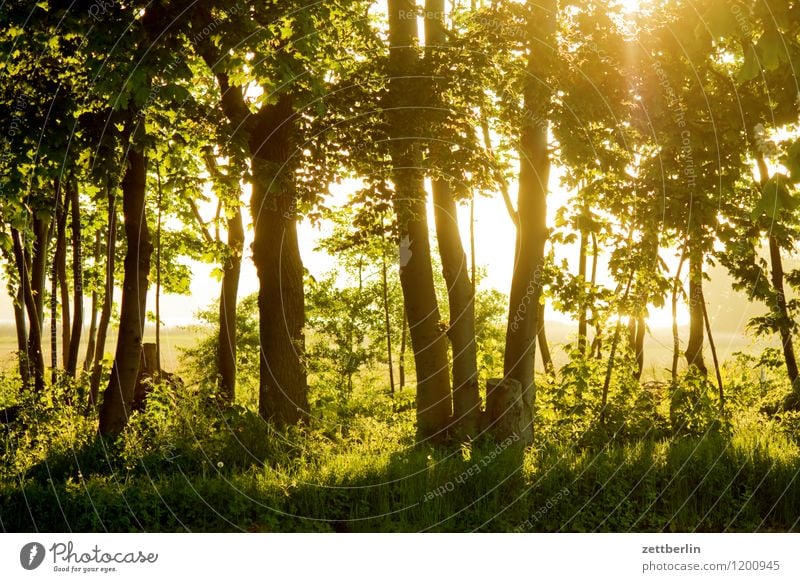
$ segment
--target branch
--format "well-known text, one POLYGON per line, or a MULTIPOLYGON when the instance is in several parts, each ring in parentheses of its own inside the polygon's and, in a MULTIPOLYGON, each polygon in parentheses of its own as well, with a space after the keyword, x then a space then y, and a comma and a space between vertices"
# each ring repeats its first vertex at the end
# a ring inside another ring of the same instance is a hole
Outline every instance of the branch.
POLYGON ((189 197, 188 201, 194 217, 202 234, 205 241, 209 244, 215 243, 208 229, 206 221, 204 222, 194 199, 190 198, 189 197))
MULTIPOLYGON (((510 196, 507 182, 499 168, 496 173, 496 178, 508 213, 516 228, 519 229, 519 223, 520 221, 518 213, 514 207, 510 196)), ((481 118, 481 126, 485 148, 490 158, 494 161, 495 157, 491 142, 488 123, 485 118, 481 118)))

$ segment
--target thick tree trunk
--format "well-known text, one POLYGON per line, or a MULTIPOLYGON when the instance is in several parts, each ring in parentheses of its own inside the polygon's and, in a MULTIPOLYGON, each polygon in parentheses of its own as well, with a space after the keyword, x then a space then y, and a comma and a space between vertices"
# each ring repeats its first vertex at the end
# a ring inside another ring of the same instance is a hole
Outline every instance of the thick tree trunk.
POLYGON ((391 81, 389 87, 388 103, 393 179, 395 190, 394 205, 400 233, 400 276, 415 362, 417 382, 417 433, 420 440, 440 440, 445 437, 452 411, 450 384, 447 356, 447 341, 439 325, 440 317, 433 279, 421 152, 417 143, 412 139, 416 125, 415 106, 421 106, 418 81, 412 77, 418 59, 416 19, 406 17, 416 11, 416 4, 408 0, 388 0, 391 81))
POLYGON ((475 318, 473 289, 468 270, 468 266, 459 231, 456 206, 447 183, 441 180, 434 180, 432 184, 435 220, 438 244, 444 276, 448 291, 450 320, 447 334, 452 345, 453 359, 453 406, 454 421, 462 435, 474 435, 478 427, 481 404, 479 392, 475 330, 475 318))
POLYGON ((67 374, 73 377, 76 375, 83 321, 83 277, 82 272, 83 268, 82 245, 81 237, 82 233, 79 198, 77 184, 70 183, 68 193, 71 199, 72 229, 72 237, 71 241, 73 253, 73 263, 72 268, 74 301, 72 326, 69 349, 64 356, 66 362, 65 366, 67 374))
POLYGON ((219 314, 220 322, 218 342, 218 370, 220 378, 220 387, 223 398, 226 403, 231 405, 235 402, 237 337, 237 300, 242 256, 244 247, 245 235, 240 204, 236 204, 233 215, 228 221, 227 227, 228 237, 227 244, 228 248, 227 259, 223 268, 223 275, 220 296, 219 314))
MULTIPOLYGON (((92 295, 89 332, 88 333, 86 354, 83 366, 83 371, 88 372, 91 368, 92 362, 95 350, 96 343, 98 307, 99 297, 96 288, 93 288, 92 295)), ((93 252, 94 264, 98 265, 101 259, 101 235, 99 229, 95 236, 93 252)))
POLYGON ((146 169, 146 159, 143 152, 131 147, 128 153, 128 168, 122 181, 123 201, 123 210, 127 248, 124 265, 124 275, 118 339, 110 380, 105 392, 100 414, 100 433, 105 436, 118 436, 127 424, 137 379, 141 355, 151 254, 153 250, 145 215, 146 169))
POLYGON ((113 309, 114 293, 114 279, 116 264, 117 219, 116 198, 113 194, 109 193, 108 198, 108 232, 106 244, 106 258, 105 263, 106 267, 104 297, 97 334, 96 348, 92 355, 93 367, 90 388, 89 408, 95 408, 98 403, 99 388, 102 377, 102 364, 109 325, 113 309))
POLYGON ((41 393, 44 389, 44 362, 41 345, 42 345, 40 319, 28 269, 25 253, 20 234, 17 230, 12 228, 12 236, 13 250, 17 269, 19 273, 23 298, 29 322, 28 341, 26 348, 26 355, 29 366, 29 371, 33 373, 34 389, 41 393))
POLYGON ((259 301, 261 350, 259 411, 263 418, 273 420, 279 425, 296 424, 307 419, 308 410, 306 369, 302 361, 305 347, 303 329, 305 324, 303 270, 297 235, 294 183, 291 172, 282 168, 289 155, 291 133, 294 128, 294 112, 290 98, 281 97, 277 104, 264 106, 257 115, 257 125, 250 136, 250 145, 253 182, 251 209, 254 227, 253 258, 259 278, 259 301))
POLYGON ((704 362, 703 353, 704 338, 703 295, 703 253, 696 242, 689 240, 689 311, 690 321, 689 338, 685 352, 688 367, 695 366, 703 376, 707 376, 707 368, 704 362))
MULTIPOLYGON (((544 263, 544 249, 548 233, 546 222, 546 201, 551 164, 548 143, 548 125, 547 121, 538 123, 522 122, 519 150, 520 166, 517 212, 519 217, 515 259, 509 302, 509 313, 504 360, 504 372, 506 377, 516 380, 521 384, 522 390, 525 431, 520 437, 525 446, 533 443, 533 413, 535 404, 534 359, 540 312, 538 307, 541 294, 544 263)), ((546 81, 549 75, 547 47, 552 47, 555 28, 556 2, 548 1, 544 5, 532 4, 529 25, 530 54, 527 69, 527 82, 523 90, 525 110, 532 112, 532 119, 548 120, 551 90, 546 81)))

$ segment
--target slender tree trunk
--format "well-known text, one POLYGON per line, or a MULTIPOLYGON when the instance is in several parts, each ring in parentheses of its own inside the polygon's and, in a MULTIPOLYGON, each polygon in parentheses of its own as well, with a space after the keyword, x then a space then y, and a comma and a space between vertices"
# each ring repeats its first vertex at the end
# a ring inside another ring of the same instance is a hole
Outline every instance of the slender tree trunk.
POLYGON ((62 307, 62 358, 65 367, 67 355, 69 351, 71 327, 70 323, 69 292, 66 276, 66 226, 71 202, 68 189, 62 188, 62 182, 57 182, 56 189, 56 201, 54 214, 56 227, 55 242, 55 249, 51 272, 51 353, 52 381, 55 382, 57 370, 57 322, 58 316, 57 312, 59 293, 62 307))
MULTIPOLYGON (((578 270, 578 277, 581 282, 582 288, 582 293, 586 292, 587 284, 587 256, 588 238, 586 230, 582 228, 580 236, 578 270)), ((582 296, 579 308, 578 335, 578 349, 581 354, 585 356, 587 344, 588 314, 586 299, 582 296)))
POLYGON ((405 306, 403 306, 403 318, 401 334, 401 340, 399 360, 399 390, 402 391, 405 386, 405 382, 406 378, 405 373, 405 361, 407 344, 408 324, 407 316, 405 310, 405 306))
MULTIPOLYGON (((392 332, 390 316, 390 310, 388 290, 388 268, 386 254, 382 246, 382 293, 384 317, 384 325, 387 342, 387 357, 390 385, 390 394, 393 398, 395 394, 395 383, 393 363, 392 339, 391 338, 392 332)), ((383 239, 383 230, 381 234, 383 239)))
POLYGON ((461 435, 474 435, 477 429, 481 405, 478 380, 473 287, 469 275, 465 252, 462 246, 457 217, 457 209, 446 181, 434 180, 432 184, 436 231, 444 278, 447 286, 449 302, 450 320, 447 334, 452 345, 453 357, 453 393, 454 421, 460 428, 461 435))
MULTIPOLYGON (((775 308, 779 316, 778 326, 787 372, 792 388, 793 397, 788 403, 793 405, 789 408, 800 408, 800 382, 798 382, 798 366, 793 345, 792 334, 792 320, 789 314, 784 288, 784 272, 778 239, 770 233, 768 237, 768 242, 770 255, 771 271, 770 281, 775 295, 775 308)), ((769 171, 762 154, 757 154, 756 159, 761 187, 764 188, 769 180, 769 171)))
MULTIPOLYGON (((92 292, 90 323, 85 360, 83 366, 83 371, 88 372, 91 368, 96 345, 98 307, 99 297, 95 286, 92 292)), ((101 258, 101 235, 99 229, 95 236, 93 252, 94 264, 99 265, 101 258)))
POLYGON ((17 269, 20 277, 22 292, 29 322, 28 343, 26 347, 26 353, 29 369, 33 373, 34 387, 35 391, 41 393, 44 389, 44 361, 41 346, 42 345, 40 319, 28 269, 21 237, 19 232, 12 228, 12 236, 13 250, 17 269))
POLYGON ((555 369, 546 333, 545 306, 540 300, 538 307, 538 319, 537 323, 538 327, 537 336, 537 342, 544 369, 549 373, 554 373, 555 369))
POLYGON ((253 190, 251 205, 254 227, 253 258, 259 278, 259 302, 261 354, 259 411, 263 418, 275 420, 279 425, 296 424, 307 419, 308 411, 306 368, 303 363, 305 344, 303 329, 305 324, 303 266, 298 245, 294 183, 290 172, 280 170, 290 154, 291 135, 294 128, 294 112, 291 99, 283 95, 275 105, 264 106, 256 116, 257 125, 250 137, 253 190))
MULTIPOLYGON (((521 442, 530 445, 533 441, 533 413, 535 404, 534 359, 539 321, 539 309, 544 263, 544 249, 548 233, 546 222, 546 201, 551 162, 548 141, 548 122, 544 121, 535 124, 522 123, 519 151, 520 167, 517 212, 519 219, 515 259, 509 302, 509 313, 504 360, 504 377, 519 381, 522 388, 522 416, 520 420, 521 442)), ((525 109, 531 112, 534 119, 548 120, 552 89, 548 85, 550 53, 554 44, 556 4, 553 0, 542 4, 531 3, 529 40, 530 52, 527 68, 526 84, 523 90, 525 109)))
POLYGON ((221 392, 226 403, 231 405, 235 402, 237 365, 236 361, 237 347, 237 300, 242 256, 244 248, 245 236, 241 206, 237 203, 234 208, 234 215, 228 219, 227 230, 227 243, 228 249, 227 258, 223 268, 223 275, 220 296, 220 322, 218 344, 218 367, 221 392))
POLYGON ((28 334, 27 323, 25 317, 25 303, 22 285, 20 285, 15 297, 12 296, 17 340, 18 358, 20 378, 23 386, 28 386, 30 382, 28 356, 27 357, 28 334))
POLYGON ((83 282, 82 231, 80 213, 79 194, 76 183, 70 183, 68 193, 71 197, 72 235, 73 263, 72 267, 74 302, 72 327, 69 350, 65 355, 66 361, 65 369, 70 376, 75 377, 77 370, 79 352, 83 323, 83 282))
POLYGON ((677 268, 673 283, 672 296, 671 303, 673 347, 673 353, 671 371, 671 379, 674 386, 677 382, 678 365, 680 357, 680 343, 679 330, 677 318, 677 310, 679 295, 681 288, 681 282, 680 278, 683 265, 686 259, 686 246, 684 246, 677 268))
MULTIPOLYGON (((54 295, 60 294, 60 300, 62 312, 61 323, 62 355, 63 364, 65 369, 70 348, 71 332, 71 321, 70 298, 66 259, 67 251, 66 228, 71 202, 68 186, 64 192, 63 203, 59 203, 55 213, 56 223, 55 251, 52 274, 54 279, 51 283, 54 295)), ((55 302, 55 297, 50 299, 55 302)))
MULTIPOLYGON (((606 411, 611 380, 615 362, 615 358, 622 326, 620 316, 618 315, 613 334, 612 339, 607 367, 601 397, 600 425, 605 425, 606 411)), ((622 299, 622 305, 626 304, 629 294, 634 276, 634 272, 631 270, 622 299)))
POLYGON ((644 313, 640 313, 636 319, 636 331, 634 339, 633 349, 637 365, 635 372, 635 377, 637 381, 641 379, 643 373, 644 359, 644 345, 646 330, 646 321, 644 313))
MULTIPOLYGON (((433 205, 438 245, 444 278, 447 286, 449 309, 449 322, 447 334, 452 347, 453 359, 453 421, 459 428, 461 436, 474 435, 478 429, 481 407, 479 388, 475 327, 474 285, 470 278, 468 265, 459 227, 457 209, 449 184, 441 177, 435 175, 432 180, 433 205)), ((425 25, 426 58, 431 59, 437 52, 441 53, 447 43, 445 27, 445 0, 425 0, 425 25)))
POLYGON ((105 392, 100 414, 100 433, 105 436, 118 436, 127 424, 136 384, 141 356, 151 255, 153 250, 145 214, 146 170, 146 159, 144 153, 132 146, 128 153, 128 168, 122 181, 124 222, 127 245, 124 268, 124 274, 118 340, 109 382, 105 392))
POLYGON ((416 13, 416 3, 409 0, 388 0, 391 80, 389 84, 388 107, 395 198, 394 203, 400 235, 400 276, 415 362, 417 381, 417 433, 420 440, 440 440, 445 437, 452 410, 446 339, 439 326, 440 316, 434 287, 421 152, 418 144, 407 138, 416 123, 415 107, 424 105, 420 100, 419 81, 410 76, 416 69, 418 55, 415 46, 417 42, 417 23, 415 18, 407 18, 408 13, 416 13))
POLYGON ((703 293, 703 253, 696 241, 689 240, 689 309, 690 321, 689 338, 685 353, 688 367, 695 366, 703 376, 707 376, 708 372, 703 357, 704 331, 703 304, 704 300, 703 293))
POLYGON ((708 311, 704 301, 703 303, 703 313, 706 331, 714 365, 718 388, 719 400, 719 408, 720 416, 724 418, 725 412, 725 400, 724 387, 716 348, 712 333, 708 311))
POLYGON ((30 275, 31 289, 34 299, 36 312, 39 318, 39 330, 42 330, 44 317, 44 301, 48 251, 50 238, 50 217, 43 218, 34 216, 33 221, 33 228, 35 239, 30 275))
POLYGON ((117 216, 115 195, 109 192, 108 197, 108 232, 106 246, 106 267, 104 297, 97 334, 97 341, 95 350, 92 355, 93 361, 93 367, 90 388, 89 408, 94 409, 98 403, 99 388, 102 377, 103 364, 102 366, 108 329, 113 309, 114 293, 114 279, 116 264, 117 216))
POLYGON ((156 279, 155 302, 155 323, 156 355, 155 370, 158 375, 161 371, 161 308, 162 266, 162 205, 163 199, 160 169, 160 165, 156 159, 157 191, 157 214, 156 237, 156 279))

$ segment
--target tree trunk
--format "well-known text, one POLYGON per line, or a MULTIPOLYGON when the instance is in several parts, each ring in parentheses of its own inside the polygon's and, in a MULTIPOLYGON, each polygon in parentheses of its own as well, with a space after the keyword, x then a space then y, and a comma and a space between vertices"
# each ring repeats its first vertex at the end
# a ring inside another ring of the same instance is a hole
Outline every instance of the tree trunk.
POLYGON ((220 378, 220 387, 223 398, 227 404, 232 405, 235 401, 235 392, 237 368, 236 360, 237 346, 237 300, 242 257, 244 246, 245 236, 241 206, 237 203, 234 209, 234 215, 228 219, 227 230, 227 257, 224 265, 220 296, 219 314, 220 322, 218 344, 218 370, 220 378))
MULTIPOLYGON (((779 316, 778 326, 787 372, 792 388, 791 396, 786 400, 787 408, 800 409, 800 382, 798 382, 798 366, 794 350, 791 330, 793 322, 789 314, 784 288, 784 274, 778 239, 770 233, 768 239, 771 268, 771 275, 770 279, 775 296, 775 307, 779 316)), ((759 171, 759 181, 763 190, 769 179, 769 171, 763 156, 760 152, 756 157, 757 166, 759 171)))
POLYGON ((124 264, 124 275, 118 338, 114 362, 100 412, 100 433, 105 436, 118 436, 127 424, 135 389, 141 355, 151 254, 153 250, 145 214, 146 170, 146 159, 143 152, 131 147, 128 153, 128 167, 122 181, 124 222, 127 248, 124 264))
POLYGON ((261 357, 260 372, 259 411, 263 418, 274 420, 278 425, 296 424, 307 418, 308 410, 306 369, 302 361, 305 347, 303 329, 305 324, 303 270, 297 235, 294 181, 290 171, 280 169, 289 157, 294 111, 290 98, 284 96, 274 105, 265 105, 256 116, 257 124, 250 136, 250 145, 253 182, 251 209, 254 227, 253 258, 259 278, 259 300, 261 357))
MULTIPOLYGON (((63 203, 58 204, 55 212, 56 222, 55 252, 52 273, 53 277, 52 286, 54 296, 50 300, 56 302, 55 298, 59 292, 62 312, 61 323, 62 357, 62 361, 65 368, 70 347, 71 331, 71 321, 70 298, 66 264, 67 245, 66 238, 66 226, 69 216, 71 201, 68 187, 64 190, 63 203)), ((55 329, 50 333, 55 334, 55 329)))
POLYGON ((703 303, 703 313, 706 331, 709 345, 712 355, 718 387, 719 401, 719 408, 720 416, 724 418, 725 412, 725 400, 724 387, 721 375, 721 371, 718 358, 707 309, 704 301, 703 303))
POLYGON ((12 297, 13 303, 17 341, 18 357, 20 378, 23 386, 28 386, 30 380, 28 359, 27 355, 28 335, 28 331, 25 316, 25 305, 22 286, 21 284, 17 292, 16 297, 12 297))
POLYGON ((401 340, 399 360, 399 390, 402 391, 405 386, 405 361, 407 345, 408 325, 407 316, 405 312, 405 305, 403 305, 403 318, 401 334, 401 340))
POLYGON ((677 268, 673 284, 671 304, 672 314, 673 358, 672 356, 671 379, 674 386, 677 382, 677 372, 680 355, 680 341, 678 324, 677 319, 677 314, 678 298, 681 287, 681 282, 680 277, 682 268, 686 258, 686 246, 684 246, 677 268))
MULTIPOLYGON (((578 332, 578 349, 581 355, 585 355, 587 344, 587 333, 588 323, 587 302, 582 295, 579 307, 578 332)), ((585 293, 587 288, 587 249, 588 245, 586 229, 581 228, 579 250, 578 277, 581 282, 582 288, 582 293, 585 293)))
POLYGON ((39 318, 38 322, 40 332, 43 327, 44 309, 44 297, 48 250, 50 237, 50 217, 39 218, 34 215, 33 222, 33 228, 35 239, 35 245, 33 251, 33 255, 30 274, 31 288, 35 303, 35 308, 39 318))
MULTIPOLYGON (((96 345, 98 305, 99 297, 95 287, 92 292, 90 323, 85 360, 84 359, 83 370, 87 373, 91 368, 96 345)), ((99 229, 95 236, 93 255, 95 265, 99 264, 101 257, 101 235, 99 229)))
POLYGON ((646 322, 644 313, 640 313, 636 319, 636 331, 634 339, 633 349, 637 365, 635 373, 635 377, 637 381, 641 379, 643 373, 644 357, 644 345, 646 330, 646 322))
POLYGON ((66 371, 70 376, 75 377, 76 373, 83 322, 83 278, 82 274, 83 268, 82 245, 81 237, 82 231, 80 215, 79 192, 75 183, 69 183, 68 192, 71 198, 72 228, 72 235, 73 263, 72 268, 74 301, 72 325, 69 350, 65 355, 66 363, 66 371))
POLYGON ((518 381, 522 387, 524 417, 527 428, 520 437, 524 445, 533 443, 533 414, 535 403, 534 358, 539 321, 539 309, 544 263, 544 249, 548 233, 546 222, 546 200, 551 163, 548 142, 548 121, 551 90, 547 83, 550 57, 542 47, 554 47, 556 2, 550 0, 543 5, 532 4, 529 16, 529 38, 530 54, 527 67, 527 81, 523 90, 525 110, 531 112, 533 119, 546 120, 538 123, 522 122, 519 150, 520 166, 517 212, 519 219, 514 267, 509 302, 509 313, 504 360, 504 376, 518 381))
MULTIPOLYGON (((388 268, 385 250, 382 246, 382 293, 384 317, 384 325, 387 342, 387 357, 390 385, 390 394, 393 398, 395 394, 395 382, 393 364, 392 338, 391 337, 392 331, 390 315, 390 310, 388 290, 388 268)), ((383 240, 383 230, 381 234, 383 240)))
MULTIPOLYGON (((432 181, 433 205, 439 252, 448 293, 449 313, 448 337, 452 346, 453 360, 453 421, 459 428, 460 436, 474 436, 477 430, 481 409, 481 401, 479 391, 475 329, 474 285, 470 278, 469 269, 461 237, 456 206, 449 184, 441 177, 435 176, 432 181)), ((445 0, 425 0, 425 25, 426 59, 442 51, 447 43, 445 27, 445 0)))
POLYGON ((452 346, 453 358, 453 406, 454 421, 462 435, 474 435, 478 427, 481 404, 479 392, 475 330, 474 297, 465 254, 462 244, 457 219, 457 209, 447 183, 441 180, 433 180, 432 184, 435 222, 440 256, 449 299, 449 325, 447 334, 452 346))
POLYGON ((400 235, 400 276, 415 362, 417 382, 417 434, 420 441, 441 439, 445 437, 452 410, 446 339, 439 326, 440 317, 433 279, 421 152, 418 144, 407 137, 413 134, 417 118, 413 108, 424 105, 418 99, 420 94, 418 81, 412 77, 417 61, 417 18, 407 18, 409 11, 416 12, 416 3, 406 0, 388 0, 391 79, 387 107, 391 138, 392 175, 395 188, 394 204, 400 235))
POLYGON ((116 197, 109 192, 108 199, 108 232, 106 246, 106 272, 103 304, 97 332, 97 341, 95 350, 92 355, 93 363, 93 368, 90 389, 89 408, 95 408, 98 403, 99 388, 102 376, 102 365, 108 329, 113 309, 117 227, 116 197))
MULTIPOLYGON (((618 314, 611 343, 608 363, 606 368, 606 372, 602 389, 601 399, 600 424, 605 425, 607 403, 611 380, 615 363, 615 358, 621 332, 621 319, 618 314)), ((631 270, 622 299, 621 304, 626 305, 628 298, 634 274, 631 270)))
POLYGON ((703 252, 695 241, 689 240, 689 309, 690 321, 689 338, 685 353, 688 367, 695 366, 704 378, 708 373, 703 357, 704 331, 703 304, 704 300, 703 293, 703 252))
POLYGON ((155 301, 155 365, 156 375, 160 374, 161 368, 161 308, 162 268, 162 209, 163 197, 160 170, 160 165, 156 159, 157 191, 158 189, 157 205, 156 246, 156 278, 155 301))
POLYGON ((798 367, 794 351, 791 331, 792 325, 792 320, 789 314, 783 284, 784 274, 779 244, 775 236, 769 236, 769 244, 771 267, 771 281, 775 294, 776 308, 779 314, 779 320, 778 325, 784 357, 789 378, 792 385, 792 390, 800 396, 800 384, 798 384, 798 367))
POLYGON ((20 276, 21 287, 29 322, 28 343, 26 347, 26 355, 30 370, 33 374, 35 392, 42 392, 44 388, 44 361, 41 346, 41 330, 40 319, 28 269, 25 253, 20 234, 17 230, 12 228, 12 236, 13 250, 17 269, 20 276))
POLYGON ((544 369, 549 373, 554 373, 555 369, 546 334, 545 307, 544 303, 540 301, 538 304, 538 318, 537 323, 538 327, 537 336, 537 342, 544 369))
POLYGON ((56 227, 55 248, 51 272, 51 355, 52 381, 55 382, 57 367, 57 312, 59 293, 62 310, 62 321, 61 325, 62 337, 62 360, 65 366, 70 344, 70 322, 69 291, 66 279, 66 226, 71 202, 68 191, 64 191, 62 196, 62 183, 58 182, 56 186, 56 202, 54 214, 56 227))

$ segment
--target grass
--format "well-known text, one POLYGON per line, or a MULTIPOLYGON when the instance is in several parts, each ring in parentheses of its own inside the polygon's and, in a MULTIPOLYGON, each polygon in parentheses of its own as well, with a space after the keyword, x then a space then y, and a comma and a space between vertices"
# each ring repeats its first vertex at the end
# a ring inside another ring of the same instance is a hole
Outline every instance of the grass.
POLYGON ((559 380, 541 381, 537 401, 536 446, 524 451, 512 443, 495 443, 487 439, 435 448, 415 443, 414 392, 408 388, 391 399, 374 370, 361 377, 344 410, 317 380, 312 387, 313 419, 310 426, 278 431, 254 413, 255 386, 239 396, 249 405, 220 410, 211 387, 155 385, 144 412, 134 413, 123 436, 115 442, 98 439, 96 417, 83 415, 86 385, 61 382, 40 396, 21 393, 12 376, 0 374, 0 402, 22 404, 22 415, 13 425, 0 425, 0 528, 4 531, 225 531, 450 532, 473 531, 589 532, 596 531, 797 531, 800 527, 800 414, 785 413, 771 417, 761 412, 766 404, 780 400, 787 388, 783 370, 762 357, 765 380, 760 382, 762 365, 752 356, 740 356, 724 367, 729 417, 721 424, 716 415, 715 388, 687 374, 678 390, 642 391, 620 361, 609 398, 608 427, 597 424, 599 390, 606 370, 602 361, 560 370, 559 380))

